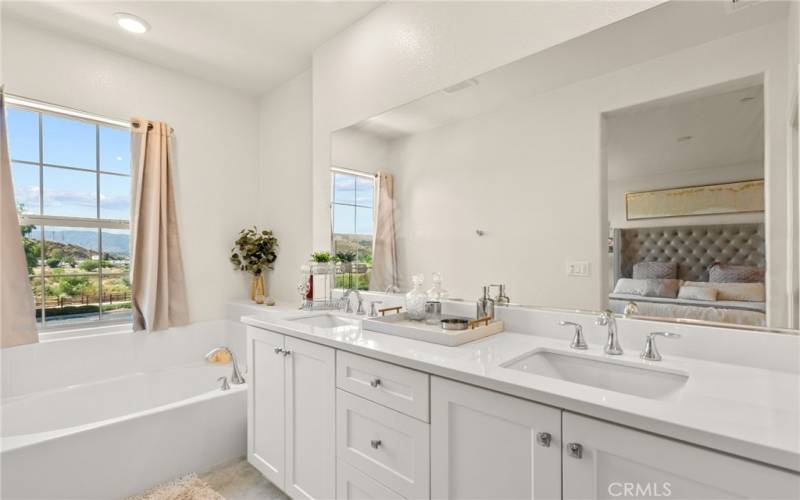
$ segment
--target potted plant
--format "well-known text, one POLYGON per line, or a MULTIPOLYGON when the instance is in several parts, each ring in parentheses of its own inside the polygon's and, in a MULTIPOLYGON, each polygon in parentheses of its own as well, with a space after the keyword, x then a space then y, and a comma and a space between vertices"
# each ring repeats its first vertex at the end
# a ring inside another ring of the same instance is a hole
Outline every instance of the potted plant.
POLYGON ((353 263, 356 259, 356 255, 354 252, 346 251, 338 251, 335 256, 336 261, 341 264, 341 271, 344 273, 348 273, 352 272, 353 263))
POLYGON ((250 300, 265 296, 265 287, 263 277, 264 271, 273 269, 273 265, 277 257, 278 241, 271 230, 258 230, 254 225, 253 228, 243 229, 240 233, 231 250, 230 260, 239 270, 248 272, 252 274, 250 300))
POLYGON ((312 267, 314 274, 325 274, 330 273, 333 267, 334 258, 328 251, 319 251, 311 254, 312 267))

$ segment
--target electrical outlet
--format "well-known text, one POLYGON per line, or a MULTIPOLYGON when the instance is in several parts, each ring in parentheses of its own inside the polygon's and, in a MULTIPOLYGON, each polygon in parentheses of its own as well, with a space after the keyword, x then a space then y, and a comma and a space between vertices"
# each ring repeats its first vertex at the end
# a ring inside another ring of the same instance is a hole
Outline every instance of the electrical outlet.
POLYGON ((567 276, 590 277, 590 266, 588 261, 573 261, 567 263, 567 276))

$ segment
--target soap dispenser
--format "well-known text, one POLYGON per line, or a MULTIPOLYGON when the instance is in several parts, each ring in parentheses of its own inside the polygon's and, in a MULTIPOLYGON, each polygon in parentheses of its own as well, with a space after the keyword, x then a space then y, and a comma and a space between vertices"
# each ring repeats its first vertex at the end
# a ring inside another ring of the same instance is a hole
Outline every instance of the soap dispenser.
POLYGON ((477 300, 477 320, 485 317, 489 317, 490 319, 494 319, 495 302, 490 296, 490 286, 483 286, 483 296, 477 300))

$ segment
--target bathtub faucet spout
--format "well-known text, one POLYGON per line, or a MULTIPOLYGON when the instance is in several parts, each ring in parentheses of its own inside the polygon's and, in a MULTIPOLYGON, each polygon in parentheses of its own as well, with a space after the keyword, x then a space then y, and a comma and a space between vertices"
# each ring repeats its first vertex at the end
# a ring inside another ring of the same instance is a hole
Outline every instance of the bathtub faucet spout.
MULTIPOLYGON (((227 347, 222 346, 212 349, 205 357, 206 361, 212 363, 219 362, 223 362, 216 357, 220 354, 224 354, 228 356, 233 366, 233 372, 230 381, 233 384, 241 384, 245 383, 245 378, 240 372, 236 358, 233 352, 227 347)), ((224 359, 223 355, 222 359, 224 359)))

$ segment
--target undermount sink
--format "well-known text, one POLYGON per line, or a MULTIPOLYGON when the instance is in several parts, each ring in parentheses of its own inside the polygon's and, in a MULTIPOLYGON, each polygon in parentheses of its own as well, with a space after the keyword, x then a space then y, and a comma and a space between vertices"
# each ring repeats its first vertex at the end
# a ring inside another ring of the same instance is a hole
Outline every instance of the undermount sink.
POLYGON ((633 362, 626 360, 608 360, 595 358, 590 355, 540 349, 501 365, 506 368, 622 393, 653 399, 658 399, 670 395, 685 385, 688 379, 687 373, 648 366, 636 366, 633 362))
POLYGON ((345 326, 351 326, 358 325, 359 320, 327 313, 318 315, 296 318, 287 320, 294 322, 321 328, 335 328, 345 326))

